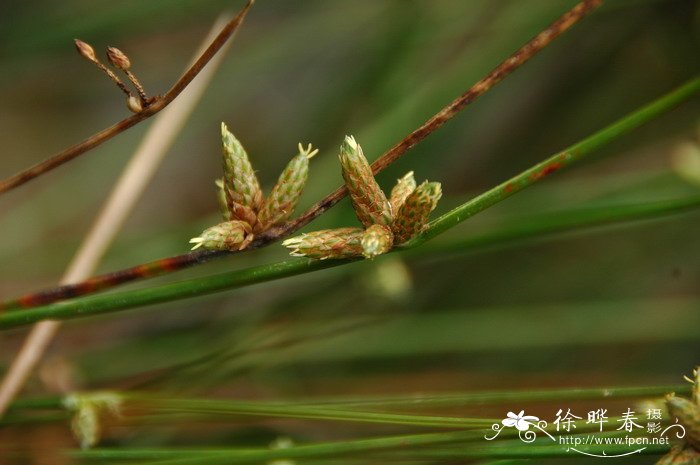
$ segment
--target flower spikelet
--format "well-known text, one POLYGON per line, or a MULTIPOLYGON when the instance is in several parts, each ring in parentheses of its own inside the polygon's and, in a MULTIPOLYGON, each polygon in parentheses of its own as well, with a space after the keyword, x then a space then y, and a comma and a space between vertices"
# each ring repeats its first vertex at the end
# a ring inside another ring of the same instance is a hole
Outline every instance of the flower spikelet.
POLYGON ((376 224, 369 227, 365 230, 361 240, 363 255, 365 258, 372 259, 377 256, 385 253, 392 249, 394 235, 388 227, 376 224))
POLYGON ((666 398, 666 404, 671 418, 677 418, 680 424, 684 425, 686 432, 685 441, 700 453, 700 405, 694 403, 687 399, 670 394, 666 398))
POLYGON ((121 70, 128 70, 131 66, 130 60, 126 54, 119 49, 115 47, 107 47, 107 55, 109 60, 112 65, 121 70))
POLYGON ((222 138, 224 174, 224 183, 228 206, 232 219, 244 221, 257 230, 257 213, 263 204, 263 197, 259 182, 246 153, 242 145, 228 129, 223 122, 221 126, 222 138))
POLYGON ((392 212, 396 215, 408 196, 416 189, 416 183, 413 171, 411 171, 398 180, 396 184, 392 189, 389 201, 391 206, 392 212))
POLYGON ((347 136, 340 148, 339 156, 344 180, 349 192, 352 204, 359 220, 366 227, 376 224, 390 225, 392 217, 391 207, 384 193, 376 182, 369 164, 360 147, 352 136, 347 136))
POLYGON ((68 410, 74 412, 71 422, 71 427, 75 436, 83 449, 87 449, 97 444, 100 440, 102 428, 99 418, 105 414, 116 416, 120 416, 122 399, 119 395, 109 392, 98 392, 92 393, 70 394, 63 399, 63 405, 68 410))
POLYGON ((700 452, 697 451, 689 445, 685 444, 680 444, 671 448, 669 452, 656 462, 656 465, 696 465, 700 464, 700 452))
POLYGON ((283 241, 282 245, 290 249, 291 256, 303 256, 315 259, 338 259, 362 256, 363 251, 361 242, 364 232, 362 228, 347 228, 342 228, 321 230, 303 234, 283 241))
POLYGON ((228 207, 228 203, 223 178, 215 180, 215 184, 217 188, 217 198, 220 210, 222 214, 224 220, 229 221, 231 220, 231 213, 228 207))
POLYGON ((232 220, 215 225, 203 231, 200 236, 190 239, 189 243, 196 244, 191 248, 194 250, 200 247, 213 250, 226 250, 235 251, 244 249, 253 239, 252 229, 248 223, 236 220, 232 220))
POLYGON ((276 184, 265 201, 258 215, 258 220, 263 229, 282 224, 291 216, 301 196, 307 180, 309 169, 309 160, 318 153, 318 149, 313 149, 310 143, 305 149, 300 142, 298 146, 299 152, 288 164, 281 174, 276 184))
POLYGON ((394 240, 395 244, 401 244, 411 239, 421 232, 427 223, 429 218, 430 213, 434 210, 442 194, 440 183, 425 181, 412 192, 406 199, 402 206, 400 207, 392 224, 392 230, 394 234, 394 240))

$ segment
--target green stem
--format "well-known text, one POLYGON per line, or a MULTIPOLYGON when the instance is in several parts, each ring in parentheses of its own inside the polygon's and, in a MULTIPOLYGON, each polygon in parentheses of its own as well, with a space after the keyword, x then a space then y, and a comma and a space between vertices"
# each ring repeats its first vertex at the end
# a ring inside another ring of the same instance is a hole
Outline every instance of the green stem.
POLYGON ((695 78, 675 90, 562 151, 520 173, 497 186, 481 194, 431 222, 428 228, 419 236, 405 245, 411 247, 431 239, 491 206, 509 197, 553 173, 571 165, 598 149, 634 129, 646 123, 661 114, 671 109, 700 91, 700 78, 695 78))
POLYGON ((498 421, 497 419, 452 417, 399 414, 390 413, 344 410, 304 406, 267 404, 258 402, 245 402, 226 400, 188 399, 162 399, 151 397, 142 397, 136 396, 137 401, 143 401, 145 406, 163 411, 184 412, 202 414, 229 415, 245 415, 323 420, 346 421, 451 428, 485 428, 498 421))
MULTIPOLYGON (((353 260, 313 261, 305 259, 294 259, 203 278, 198 278, 151 288, 82 298, 43 306, 27 310, 10 311, 0 315, 0 329, 20 326, 47 319, 66 319, 98 314, 208 294, 292 276, 346 264, 353 260)), ((430 223, 425 232, 404 247, 413 247, 442 233, 468 218, 542 179, 552 172, 570 165, 604 145, 616 139, 625 133, 653 119, 700 91, 700 78, 696 78, 659 99, 565 150, 519 174, 430 223)))
MULTIPOLYGON (((365 397, 306 399, 294 401, 257 401, 251 402, 222 399, 169 399, 134 393, 114 393, 145 408, 165 412, 170 418, 175 413, 191 413, 209 415, 248 415, 328 420, 445 427, 490 426, 495 420, 484 419, 398 414, 383 412, 373 412, 353 410, 360 408, 406 408, 417 409, 429 407, 458 407, 515 402, 521 404, 544 401, 548 402, 570 400, 578 401, 596 399, 657 398, 671 392, 681 395, 691 395, 692 386, 687 383, 680 385, 632 387, 578 388, 520 391, 471 392, 432 394, 398 395, 365 397)), ((62 399, 58 396, 16 400, 9 409, 20 419, 19 410, 64 410, 62 399)), ((52 419, 65 419, 65 413, 48 412, 52 419)), ((32 422, 39 417, 29 415, 26 422, 32 422)))
MULTIPOLYGON (((573 388, 536 390, 527 390, 472 392, 464 392, 433 394, 392 395, 382 396, 339 398, 322 398, 304 399, 297 401, 268 401, 266 405, 301 405, 331 407, 367 407, 371 406, 392 407, 450 407, 512 402, 524 403, 528 402, 601 399, 621 399, 641 397, 660 397, 672 392, 681 395, 691 395, 693 385, 686 383, 677 385, 618 387, 573 388)), ((31 409, 64 409, 61 397, 52 396, 48 397, 18 399, 11 404, 10 410, 31 409)))
POLYGON ((671 392, 681 395, 691 395, 692 385, 687 383, 680 385, 637 387, 581 388, 517 391, 502 391, 454 393, 401 396, 381 396, 366 398, 332 399, 315 399, 307 401, 309 405, 316 405, 348 407, 380 407, 385 408, 408 407, 416 408, 423 407, 452 407, 467 406, 513 402, 523 403, 530 402, 546 402, 572 400, 613 399, 644 397, 661 397, 671 392))
POLYGON ((287 459, 317 457, 337 457, 348 454, 390 449, 463 442, 484 436, 482 431, 455 431, 443 433, 433 433, 393 436, 346 441, 338 441, 307 445, 296 446, 286 449, 215 449, 206 451, 181 449, 177 450, 148 449, 144 450, 119 450, 99 449, 73 452, 72 455, 77 458, 100 459, 136 459, 165 460, 177 457, 180 459, 165 462, 174 465, 191 465, 203 463, 210 465, 221 463, 227 464, 232 463, 260 462, 277 459, 287 459))
POLYGON ((474 249, 480 250, 487 247, 504 245, 530 238, 539 238, 564 232, 606 225, 673 215, 694 210, 700 208, 700 196, 692 196, 683 198, 631 204, 607 205, 589 208, 556 212, 530 217, 523 217, 515 220, 501 229, 484 234, 432 243, 406 252, 411 255, 434 253, 441 254, 459 252, 467 252, 474 249))
POLYGON ((352 457, 358 453, 377 459, 403 459, 462 460, 472 458, 510 458, 579 457, 581 453, 611 456, 627 454, 636 450, 643 449, 633 455, 661 454, 669 450, 669 445, 628 446, 624 444, 619 445, 579 446, 572 450, 570 445, 557 443, 544 445, 524 444, 518 440, 509 440, 501 441, 497 444, 488 444, 483 438, 483 432, 453 432, 451 433, 433 433, 417 435, 396 436, 295 446, 285 449, 185 449, 152 449, 120 450, 100 449, 71 452, 74 457, 82 459, 117 460, 163 460, 163 464, 176 465, 219 464, 260 462, 278 459, 305 459, 323 457, 352 457), (465 441, 479 439, 484 441, 484 446, 465 445, 465 441), (434 448, 430 446, 451 444, 456 442, 460 447, 449 447, 434 448))
POLYGON ((192 279, 156 287, 88 297, 47 305, 26 310, 10 311, 0 315, 0 328, 7 328, 25 325, 47 319, 61 320, 105 313, 180 299, 204 295, 297 275, 336 266, 350 262, 350 260, 324 261, 315 261, 299 258, 206 277, 192 279))

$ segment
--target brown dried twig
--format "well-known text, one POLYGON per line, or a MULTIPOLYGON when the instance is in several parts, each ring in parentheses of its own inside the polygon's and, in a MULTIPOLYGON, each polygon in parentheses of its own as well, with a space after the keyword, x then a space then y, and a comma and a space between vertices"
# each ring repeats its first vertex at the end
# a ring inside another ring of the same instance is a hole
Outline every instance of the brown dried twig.
MULTIPOLYGON (((383 154, 371 165, 374 174, 379 173, 403 155, 407 151, 443 125, 467 105, 474 101, 515 70, 590 12, 601 4, 603 0, 583 0, 515 52, 487 75, 472 86, 468 90, 383 154)), ((304 226, 333 206, 347 194, 346 188, 342 186, 313 206, 303 214, 294 220, 279 228, 267 232, 260 237, 260 241, 271 241, 290 234, 304 226)))
POLYGON ((0 195, 56 168, 61 165, 85 153, 164 109, 185 89, 226 42, 238 29, 255 0, 249 0, 246 4, 232 20, 228 22, 201 55, 164 95, 155 97, 142 111, 130 116, 74 145, 63 150, 35 165, 5 179, 0 182, 0 195))
MULTIPOLYGON (((91 293, 140 279, 161 275, 203 263, 213 259, 263 247, 290 235, 309 223, 333 206, 348 193, 344 186, 339 188, 311 207, 299 217, 280 226, 261 233, 246 249, 239 251, 202 250, 162 259, 99 276, 77 284, 52 288, 0 304, 0 310, 32 307, 91 293)), ((374 173, 378 173, 400 158, 405 153, 453 117, 468 104, 474 101, 518 68, 574 24, 600 5, 603 0, 583 0, 538 34, 460 96, 450 103, 415 130, 379 157, 371 166, 374 173)))

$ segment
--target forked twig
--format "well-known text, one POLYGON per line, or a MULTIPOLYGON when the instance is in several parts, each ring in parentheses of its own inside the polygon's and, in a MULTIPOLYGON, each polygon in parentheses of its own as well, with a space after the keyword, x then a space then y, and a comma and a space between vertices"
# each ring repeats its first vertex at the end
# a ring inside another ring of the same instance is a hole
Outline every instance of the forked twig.
MULTIPOLYGON (((156 171, 160 163, 202 95, 222 60, 223 53, 212 58, 209 65, 185 91, 180 98, 157 116, 117 182, 62 278, 61 283, 68 284, 78 282, 92 275, 99 262, 156 171)), ((0 418, 10 401, 20 390, 33 370, 61 325, 60 321, 48 320, 37 323, 28 334, 23 345, 9 366, 0 385, 0 418)), ((227 20, 222 18, 216 22, 201 48, 195 55, 195 59, 227 20)))
MULTIPOLYGON (((583 0, 524 45, 478 82, 378 158, 371 166, 375 174, 383 170, 409 150, 453 117, 468 104, 474 101, 544 48, 565 31, 601 4, 603 0, 583 0)), ((28 308, 95 292, 140 279, 157 276, 193 266, 217 258, 240 252, 202 250, 157 260, 129 268, 98 276, 77 284, 57 287, 31 294, 0 304, 0 311, 5 309, 28 308)), ((345 187, 340 187, 310 208, 297 218, 279 227, 271 229, 259 235, 244 251, 256 249, 277 241, 293 233, 309 223, 333 206, 347 194, 345 187)))
POLYGON ((206 49, 199 57, 163 96, 155 97, 153 101, 140 112, 130 116, 74 145, 63 150, 35 165, 5 179, 0 182, 0 195, 56 168, 98 146, 135 125, 159 112, 171 103, 192 81, 235 32, 241 24, 255 0, 249 0, 246 4, 232 20, 227 23, 206 49))

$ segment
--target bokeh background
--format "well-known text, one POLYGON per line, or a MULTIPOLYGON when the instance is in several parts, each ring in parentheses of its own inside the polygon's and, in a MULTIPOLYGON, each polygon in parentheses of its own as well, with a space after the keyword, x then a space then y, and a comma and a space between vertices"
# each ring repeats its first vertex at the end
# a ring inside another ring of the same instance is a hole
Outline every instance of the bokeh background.
MULTIPOLYGON (((579 386, 676 384, 700 359, 700 215, 692 212, 665 218, 461 250, 401 254, 212 296, 68 322, 23 395, 38 395, 70 389, 125 388, 251 398, 273 398, 579 386)), ((342 183, 335 151, 345 134, 354 134, 371 161, 472 84, 574 3, 570 0, 304 1, 261 0, 253 9, 207 91, 101 265, 102 273, 186 251, 188 239, 219 219, 213 180, 220 175, 219 123, 224 120, 245 145, 263 184, 269 189, 300 141, 320 147, 299 210, 304 209, 342 183)), ((700 6, 693 0, 614 0, 605 5, 377 177, 385 188, 410 169, 421 179, 441 180, 445 194, 436 214, 440 214, 684 83, 700 71, 700 6)), ((80 37, 100 50, 111 44, 127 52, 147 91, 162 94, 179 75, 218 14, 239 7, 242 1, 202 0, 138 1, 3 1, 0 17, 0 175, 6 177, 128 115, 123 98, 110 82, 76 54, 71 39, 80 37)), ((671 162, 680 143, 700 144, 698 98, 609 145, 585 163, 557 175, 480 214, 435 241, 487 236, 539 217, 588 207, 668 199, 697 193, 700 185, 685 180, 671 162)), ((151 121, 146 122, 47 175, 0 197, 0 297, 6 298, 55 284, 151 121)), ((121 430, 111 441, 116 444, 164 444, 186 434, 190 443, 209 442, 244 434, 237 426, 192 432, 182 424, 135 436, 121 430)), ((167 277, 128 286, 140 287, 285 259, 287 251, 275 244, 265 249, 224 259, 167 277)), ((325 427, 293 423, 259 424, 261 438, 276 432, 314 440, 371 434, 373 426, 325 427)), ((5 427, 6 445, 73 447, 66 423, 20 431, 5 427)), ((346 199, 305 230, 357 224, 346 199)), ((27 330, 4 331, 0 340, 0 370, 10 362, 27 330)))

